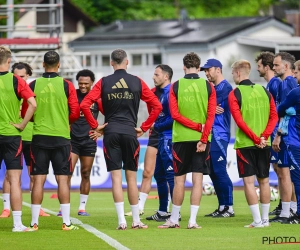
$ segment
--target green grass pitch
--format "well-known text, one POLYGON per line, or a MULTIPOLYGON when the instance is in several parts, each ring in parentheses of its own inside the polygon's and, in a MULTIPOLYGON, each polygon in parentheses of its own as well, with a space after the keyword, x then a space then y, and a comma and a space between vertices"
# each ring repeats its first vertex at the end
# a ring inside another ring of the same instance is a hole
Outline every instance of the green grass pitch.
MULTIPOLYGON (((180 223, 180 229, 158 229, 159 222, 148 221, 144 218, 153 214, 154 210, 158 208, 158 199, 148 199, 145 208, 145 214, 141 217, 143 222, 149 225, 149 228, 145 230, 133 230, 129 228, 125 231, 119 231, 115 229, 118 223, 115 208, 113 202, 111 191, 95 191, 91 192, 87 205, 87 211, 92 216, 88 217, 83 217, 77 216, 77 211, 79 203, 79 192, 72 191, 71 196, 71 217, 78 218, 82 223, 87 224, 93 227, 117 241, 125 247, 129 249, 179 249, 183 250, 188 249, 269 249, 300 249, 300 244, 275 244, 269 245, 267 241, 263 245, 263 237, 277 238, 280 242, 280 237, 295 237, 299 243, 300 239, 300 225, 285 225, 274 223, 268 228, 256 228, 250 229, 242 227, 252 222, 252 218, 244 196, 243 191, 236 190, 234 193, 234 208, 236 216, 233 218, 206 218, 204 215, 211 212, 217 208, 217 199, 215 195, 209 196, 203 196, 198 214, 197 221, 203 228, 198 230, 190 230, 186 229, 189 217, 189 199, 190 191, 186 191, 184 203, 181 210, 182 220, 180 223)), ((66 232, 61 230, 62 219, 53 215, 50 217, 40 217, 39 222, 39 231, 27 233, 11 233, 12 222, 12 218, 0 219, 0 250, 6 250, 47 249, 51 250, 60 249, 69 249, 73 250, 86 249, 115 249, 104 241, 80 227, 79 231, 70 231, 66 232)), ((46 192, 44 196, 43 207, 53 211, 57 212, 59 208, 58 200, 49 198, 54 192, 46 192)), ((23 221, 24 225, 29 225, 31 218, 30 208, 23 206, 23 221)), ((29 193, 24 193, 23 198, 24 202, 30 203, 30 197, 29 193)), ((130 207, 127 200, 126 194, 124 191, 125 201, 125 212, 129 211, 130 207)), ((126 217, 128 226, 131 226, 131 217, 126 217)), ((277 205, 277 201, 271 203, 271 210, 277 205)), ((157 192, 151 192, 150 195, 157 195, 157 192)))

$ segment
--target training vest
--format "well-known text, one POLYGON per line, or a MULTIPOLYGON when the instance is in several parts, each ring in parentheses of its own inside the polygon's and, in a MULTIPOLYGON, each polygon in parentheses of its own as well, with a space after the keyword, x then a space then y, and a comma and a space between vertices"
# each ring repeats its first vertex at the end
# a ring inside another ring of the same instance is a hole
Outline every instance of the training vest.
POLYGON ((64 79, 58 76, 53 78, 44 78, 44 77, 36 79, 34 90, 36 96, 37 108, 34 116, 33 135, 37 135, 54 136, 63 137, 70 140, 69 115, 68 99, 64 89, 64 79))
MULTIPOLYGON (((259 138, 264 131, 267 125, 269 120, 270 110, 270 100, 264 88, 261 85, 256 84, 252 85, 241 85, 237 87, 240 91, 241 95, 241 111, 243 119, 249 128, 250 128, 259 138)), ((234 148, 243 148, 248 147, 255 146, 254 142, 238 127, 236 134, 236 138, 234 148)), ((268 140, 268 145, 270 145, 270 137, 268 140)))
MULTIPOLYGON (((207 85, 205 80, 201 78, 197 79, 189 79, 181 78, 178 83, 178 94, 177 99, 178 105, 178 109, 181 115, 191 120, 196 123, 206 124, 207 117, 208 95, 207 85)), ((198 141, 201 139, 202 133, 191 129, 174 120, 173 124, 172 137, 173 142, 198 141)), ((210 134, 209 141, 210 141, 211 136, 210 134)))
MULTIPOLYGON (((28 122, 25 128, 21 133, 22 139, 22 141, 26 141, 31 142, 32 140, 33 126, 33 122, 28 122)), ((20 122, 22 122, 22 119, 20 119, 20 122)))
POLYGON ((20 136, 20 131, 17 129, 12 125, 9 123, 15 123, 15 124, 19 123, 20 107, 20 101, 16 95, 13 82, 14 81, 14 77, 12 73, 8 73, 0 76, 0 135, 9 136, 20 136))

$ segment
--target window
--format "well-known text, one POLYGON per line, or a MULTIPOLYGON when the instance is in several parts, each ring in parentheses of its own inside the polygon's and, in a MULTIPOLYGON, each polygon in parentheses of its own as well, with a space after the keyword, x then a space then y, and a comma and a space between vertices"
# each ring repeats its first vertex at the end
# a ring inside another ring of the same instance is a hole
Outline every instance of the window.
POLYGON ((102 55, 102 66, 110 66, 110 56, 108 55, 102 55))
POLYGON ((133 54, 132 57, 132 63, 135 67, 136 66, 142 65, 142 55, 140 54, 133 54))
MULTIPOLYGON (((66 11, 64 11, 64 23, 63 28, 64 32, 69 32, 76 33, 77 31, 77 19, 73 19, 76 17, 74 17, 66 11)), ((47 10, 43 11, 36 12, 36 24, 39 25, 50 25, 49 16, 49 11, 47 10)), ((37 28, 37 32, 44 33, 48 33, 52 30, 57 33, 60 32, 59 28, 52 28, 48 27, 50 28, 37 28)), ((55 25, 59 24, 58 20, 55 19, 58 18, 57 13, 55 13, 55 16, 53 22, 55 25)))
POLYGON ((157 65, 162 63, 162 58, 161 54, 153 54, 153 65, 157 65))
POLYGON ((91 56, 90 55, 86 55, 85 66, 87 67, 91 66, 91 56))

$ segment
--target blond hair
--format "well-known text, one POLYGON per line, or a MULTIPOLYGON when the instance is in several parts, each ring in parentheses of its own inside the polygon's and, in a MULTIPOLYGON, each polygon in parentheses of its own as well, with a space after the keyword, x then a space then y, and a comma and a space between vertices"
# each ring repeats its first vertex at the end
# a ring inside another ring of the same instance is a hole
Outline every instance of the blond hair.
POLYGON ((294 63, 295 69, 296 69, 300 70, 300 60, 299 60, 294 63))
POLYGON ((233 63, 231 67, 234 71, 235 70, 242 72, 245 76, 249 76, 250 74, 251 69, 251 65, 249 61, 242 59, 240 60, 239 60, 233 63))
POLYGON ((10 49, 4 46, 0 46, 0 65, 1 65, 7 62, 8 59, 12 57, 10 49))

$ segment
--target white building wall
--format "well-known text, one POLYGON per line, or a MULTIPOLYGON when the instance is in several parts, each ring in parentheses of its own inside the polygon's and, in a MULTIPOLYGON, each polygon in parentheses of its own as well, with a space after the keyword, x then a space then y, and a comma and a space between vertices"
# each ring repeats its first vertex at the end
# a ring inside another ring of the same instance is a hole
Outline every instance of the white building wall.
MULTIPOLYGON (((191 51, 183 52, 179 52, 173 53, 175 52, 169 52, 168 55, 168 61, 162 63, 168 64, 173 70, 173 78, 172 80, 173 82, 184 76, 183 65, 183 57, 188 53, 193 51, 194 52, 198 54, 200 56, 201 62, 200 66, 204 64, 205 63, 207 59, 211 58, 210 53, 210 51, 203 51, 191 50, 191 51)), ((203 71, 199 72, 199 76, 205 78, 205 75, 203 71)))
MULTIPOLYGON (((201 61, 201 65, 204 65, 208 58, 215 58, 221 61, 223 65, 223 75, 232 85, 235 89, 235 84, 232 80, 231 67, 232 63, 240 59, 247 59, 251 64, 252 68, 250 76, 250 79, 254 82, 266 85, 264 79, 260 78, 257 72, 256 67, 255 59, 257 55, 263 48, 239 44, 236 40, 233 40, 228 36, 228 42, 222 43, 216 47, 211 46, 207 51, 193 48, 189 49, 175 50, 177 49, 161 48, 157 47, 153 48, 153 44, 148 46, 146 44, 142 44, 136 47, 144 47, 141 49, 136 48, 132 49, 130 44, 124 44, 124 48, 128 54, 129 60, 128 72, 143 78, 150 88, 154 86, 152 78, 155 67, 155 65, 132 66, 130 62, 131 54, 162 53, 162 63, 167 64, 172 68, 174 73, 172 81, 173 82, 184 76, 182 59, 186 53, 193 51, 200 55, 201 61)), ((254 38, 271 37, 290 37, 291 34, 275 26, 268 26, 270 27, 265 27, 260 30, 256 30, 247 36, 254 38)), ((94 71, 96 75, 96 78, 100 79, 103 76, 113 73, 112 67, 108 67, 99 66, 89 68, 94 71)), ((141 102, 138 119, 138 126, 147 118, 148 114, 145 103, 141 102)), ((103 55, 110 55, 110 54, 114 48, 109 46, 104 50, 91 51, 92 55, 96 54, 100 57, 103 55)), ((234 138, 236 127, 235 123, 232 118, 231 135, 234 138)), ((200 77, 206 78, 204 72, 199 72, 200 77)))
POLYGON ((241 51, 239 50, 239 46, 237 42, 235 41, 222 45, 217 47, 216 52, 216 59, 217 59, 222 63, 223 67, 223 74, 225 78, 226 79, 231 83, 232 83, 231 68, 232 63, 239 59, 241 59, 241 51))
POLYGON ((253 38, 258 37, 256 38, 276 37, 280 38, 287 37, 291 37, 292 35, 290 33, 279 28, 274 26, 270 26, 265 28, 248 35, 249 37, 253 38))
POLYGON ((36 25, 36 12, 34 11, 29 11, 19 19, 15 24, 15 28, 16 30, 22 26, 28 26, 28 30, 26 31, 17 31, 13 32, 13 37, 18 38, 26 38, 30 37, 31 38, 35 38, 36 35, 35 28, 29 28, 36 25))

